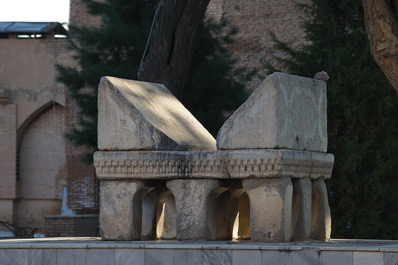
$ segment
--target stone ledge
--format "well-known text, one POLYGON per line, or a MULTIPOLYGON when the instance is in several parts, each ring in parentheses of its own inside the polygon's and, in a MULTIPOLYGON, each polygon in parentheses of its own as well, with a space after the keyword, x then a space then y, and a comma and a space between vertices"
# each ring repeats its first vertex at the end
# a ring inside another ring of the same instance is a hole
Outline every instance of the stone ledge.
POLYGON ((96 152, 94 156, 94 164, 96 168, 96 174, 99 179, 161 179, 184 178, 199 178, 238 179, 252 177, 258 178, 271 177, 282 177, 284 176, 296 178, 309 177, 316 179, 320 177, 330 178, 334 161, 334 155, 325 153, 279 149, 252 149, 250 150, 230 150, 208 151, 118 151, 96 152))
POLYGON ((247 241, 209 241, 191 242, 169 241, 103 241, 98 237, 53 237, 51 238, 19 239, 0 239, 0 249, 45 249, 49 248, 58 249, 93 249, 97 248, 122 249, 182 249, 193 250, 197 249, 228 250, 267 250, 290 251, 310 250, 323 251, 344 251, 367 252, 394 252, 398 253, 398 240, 369 240, 347 239, 333 239, 329 242, 308 241, 304 242, 274 243, 258 243, 247 241))

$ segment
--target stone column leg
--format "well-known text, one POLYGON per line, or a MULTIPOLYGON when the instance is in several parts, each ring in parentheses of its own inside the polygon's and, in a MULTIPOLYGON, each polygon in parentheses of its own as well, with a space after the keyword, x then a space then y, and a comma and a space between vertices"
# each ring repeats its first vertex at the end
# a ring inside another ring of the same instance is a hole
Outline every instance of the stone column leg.
POLYGON ((327 190, 323 177, 312 181, 312 212, 311 233, 310 238, 315 240, 328 241, 330 240, 331 226, 331 217, 330 210, 328 202, 327 190))
POLYGON ((292 195, 293 189, 291 179, 287 177, 283 177, 281 178, 247 179, 242 180, 242 185, 249 197, 250 203, 250 224, 251 240, 263 242, 285 242, 290 240, 291 232, 291 219, 292 195))
POLYGON ((232 240, 232 235, 233 221, 232 216, 237 213, 237 206, 235 211, 233 203, 234 199, 233 193, 229 190, 224 192, 219 196, 217 200, 216 233, 216 240, 232 240))
POLYGON ((167 186, 171 191, 175 197, 176 211, 176 232, 178 240, 216 240, 216 204, 217 194, 214 193, 217 188, 219 188, 219 184, 217 180, 207 179, 175 179, 167 182, 167 186))
POLYGON ((161 193, 158 199, 156 209, 156 238, 161 239, 176 239, 176 216, 175 201, 174 197, 170 191, 165 191, 161 193))
POLYGON ((311 218, 312 196, 312 186, 310 178, 301 178, 299 179, 293 179, 293 191, 292 214, 292 240, 299 241, 308 240, 310 236, 311 226, 311 218))
POLYGON ((141 236, 142 206, 142 200, 146 191, 142 182, 142 181, 127 180, 123 181, 106 180, 102 180, 100 184, 100 217, 101 235, 103 240, 140 240, 141 236))
POLYGON ((142 206, 142 223, 141 236, 141 240, 152 240, 156 238, 156 205, 159 191, 155 189, 146 194, 143 199, 142 206))
POLYGON ((250 202, 247 193, 243 193, 245 194, 242 194, 239 200, 238 208, 239 210, 239 221, 238 238, 241 239, 249 239, 250 237, 250 202))

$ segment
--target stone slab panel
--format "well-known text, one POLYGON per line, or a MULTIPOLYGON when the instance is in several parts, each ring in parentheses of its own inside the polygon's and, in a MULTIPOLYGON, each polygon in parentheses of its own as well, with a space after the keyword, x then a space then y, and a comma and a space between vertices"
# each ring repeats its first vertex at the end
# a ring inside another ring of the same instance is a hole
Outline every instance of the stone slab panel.
POLYGON ((210 134, 178 100, 168 91, 166 87, 160 84, 142 82, 111 77, 103 77, 99 85, 98 102, 98 146, 99 150, 216 150, 215 140, 210 134))
POLYGON ((262 254, 262 265, 291 265, 291 262, 290 251, 264 251, 263 249, 262 254))
POLYGON ((398 253, 393 253, 385 252, 384 255, 384 265, 397 265, 398 263, 398 253))
POLYGON ((1 265, 28 265, 28 249, 0 249, 0 257, 1 265))
POLYGON ((232 264, 235 265, 262 265, 261 262, 261 251, 259 250, 233 250, 232 253, 232 264))
POLYGON ((217 138, 217 149, 234 149, 278 148, 325 152, 327 149, 327 140, 326 85, 324 81, 307 78, 281 73, 274 73, 266 78, 245 102, 229 118, 220 129, 217 138))
POLYGON ((354 252, 353 255, 353 265, 382 265, 384 264, 383 257, 383 253, 379 252, 354 252))
POLYGON ((232 263, 232 250, 205 250, 204 253, 204 260, 203 265, 231 265, 232 263))
POLYGON ((304 265, 302 264, 309 265, 319 265, 320 263, 320 256, 317 251, 311 250, 305 250, 301 251, 293 251, 291 254, 292 265, 304 265))
POLYGON ((115 265, 132 265, 130 264, 139 265, 144 265, 144 249, 116 249, 115 256, 115 265))
POLYGON ((57 250, 55 249, 29 249, 28 257, 29 263, 29 265, 51 265, 56 264, 57 256, 57 250))
POLYGON ((87 250, 85 249, 58 249, 57 252, 57 265, 86 265, 86 258, 87 250))
POLYGON ((291 214, 293 186, 290 178, 284 177, 285 178, 249 179, 245 179, 242 181, 242 185, 249 197, 250 203, 250 226, 251 240, 253 241, 266 242, 286 242, 290 241, 291 235, 291 214))
POLYGON ((201 250, 174 250, 174 252, 173 265, 203 265, 203 251, 201 250))
POLYGON ((115 249, 88 249, 87 252, 87 264, 100 265, 111 265, 115 264, 115 249))
POLYGON ((144 256, 145 261, 144 265, 173 265, 173 250, 171 249, 164 250, 162 249, 146 249, 145 252, 145 258, 144 256))
POLYGON ((348 251, 347 252, 329 251, 324 251, 322 252, 321 253, 321 258, 323 263, 321 264, 326 265, 337 265, 335 264, 342 265, 352 265, 353 263, 353 253, 348 251))

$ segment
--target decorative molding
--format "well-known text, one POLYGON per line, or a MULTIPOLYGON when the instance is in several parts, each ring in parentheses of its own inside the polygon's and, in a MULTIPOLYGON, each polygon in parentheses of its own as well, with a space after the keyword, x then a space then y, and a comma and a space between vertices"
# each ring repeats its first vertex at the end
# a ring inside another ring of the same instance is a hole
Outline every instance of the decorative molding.
POLYGON ((321 177, 330 178, 334 162, 333 154, 290 150, 262 149, 255 149, 253 150, 232 150, 210 151, 193 151, 191 152, 181 151, 104 151, 96 152, 94 156, 94 163, 96 170, 97 177, 100 179, 160 179, 183 178, 195 178, 238 179, 254 177, 256 178, 277 177, 286 176, 295 178, 310 177, 314 179, 321 177))

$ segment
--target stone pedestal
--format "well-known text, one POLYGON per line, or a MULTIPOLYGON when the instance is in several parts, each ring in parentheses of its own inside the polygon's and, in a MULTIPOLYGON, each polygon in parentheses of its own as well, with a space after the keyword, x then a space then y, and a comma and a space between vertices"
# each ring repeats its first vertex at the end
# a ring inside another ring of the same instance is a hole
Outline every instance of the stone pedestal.
POLYGON ((205 129, 163 85, 108 77, 102 79, 99 89, 99 151, 94 154, 96 173, 101 182, 101 217, 102 237, 106 240, 132 240, 156 238, 176 238, 180 240, 227 240, 232 238, 234 222, 239 213, 238 237, 263 242, 282 242, 313 239, 328 241, 330 237, 330 213, 324 179, 330 178, 334 160, 333 155, 327 153, 326 82, 280 73, 275 73, 267 78, 253 93, 250 97, 222 126, 216 140, 205 129), (151 189, 151 192, 142 204, 143 195, 151 189), (145 214, 142 219, 142 206, 145 214), (142 231, 142 222, 146 222, 142 231))
POLYGON ((216 240, 216 209, 217 189, 219 185, 217 180, 203 179, 175 179, 167 182, 167 186, 171 191, 175 197, 176 209, 176 231, 178 240, 216 240))
POLYGON ((126 180, 122 181, 102 180, 100 187, 100 217, 101 235, 104 240, 141 240, 142 199, 146 191, 142 182, 138 180, 126 180))
POLYGON ((290 241, 291 233, 291 222, 292 198, 293 188, 290 178, 285 177, 281 178, 253 179, 244 179, 241 184, 249 196, 251 213, 250 214, 250 220, 251 240, 265 242, 285 242, 290 241))

